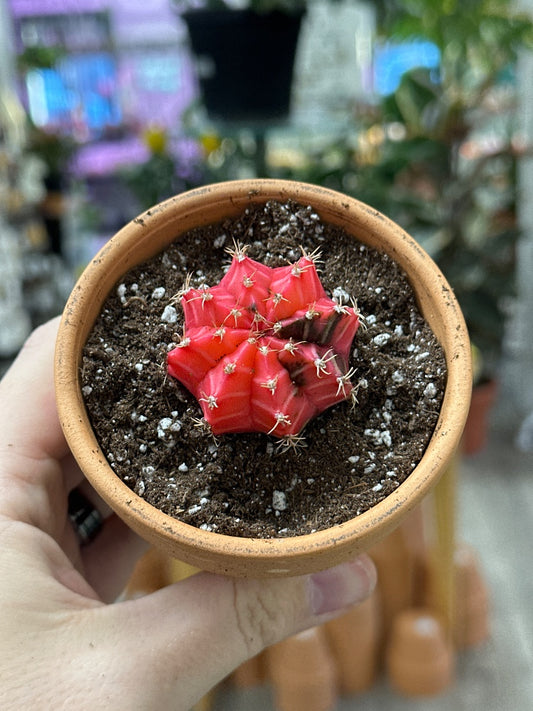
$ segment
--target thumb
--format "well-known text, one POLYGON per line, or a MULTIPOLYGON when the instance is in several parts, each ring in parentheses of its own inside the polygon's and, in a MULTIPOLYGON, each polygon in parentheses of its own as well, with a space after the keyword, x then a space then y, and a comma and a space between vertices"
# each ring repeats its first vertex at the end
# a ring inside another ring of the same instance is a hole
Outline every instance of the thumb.
POLYGON ((145 708, 189 709, 199 699, 241 663, 254 656, 266 647, 302 630, 325 622, 368 597, 374 588, 376 576, 373 564, 368 556, 362 556, 354 561, 323 572, 295 578, 259 580, 235 579, 204 573, 199 574, 140 599, 125 602, 106 608, 110 615, 124 616, 124 624, 115 618, 113 627, 121 629, 121 641, 115 640, 115 645, 128 644, 128 653, 120 656, 122 668, 115 670, 115 678, 122 677, 121 689, 136 688, 137 696, 140 687, 147 695, 145 708))

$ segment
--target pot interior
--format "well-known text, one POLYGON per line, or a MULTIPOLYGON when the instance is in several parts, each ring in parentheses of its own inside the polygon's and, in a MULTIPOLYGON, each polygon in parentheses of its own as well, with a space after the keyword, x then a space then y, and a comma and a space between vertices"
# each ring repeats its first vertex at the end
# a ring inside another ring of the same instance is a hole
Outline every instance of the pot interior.
POLYGON ((120 230, 95 258, 82 275, 67 304, 58 335, 56 366, 56 385, 60 418, 68 442, 85 475, 104 499, 137 533, 174 556, 206 570, 242 576, 293 575, 325 568, 347 559, 368 548, 398 525, 402 519, 434 486, 450 461, 459 442, 467 413, 471 387, 469 342, 461 312, 446 280, 426 253, 395 224, 368 206, 330 190, 300 183, 266 181, 238 181, 209 186, 177 196, 147 211, 120 230), (311 205, 322 220, 338 226, 359 240, 390 255, 407 274, 418 301, 421 312, 444 349, 448 372, 447 384, 438 424, 426 452, 416 468, 396 491, 370 510, 344 524, 312 534, 282 539, 245 539, 199 530, 163 514, 132 492, 115 474, 107 463, 90 426, 80 386, 79 371, 82 350, 109 292, 126 272, 163 250, 172 242, 195 227, 208 225, 241 214, 251 202, 265 202, 270 199, 311 205))

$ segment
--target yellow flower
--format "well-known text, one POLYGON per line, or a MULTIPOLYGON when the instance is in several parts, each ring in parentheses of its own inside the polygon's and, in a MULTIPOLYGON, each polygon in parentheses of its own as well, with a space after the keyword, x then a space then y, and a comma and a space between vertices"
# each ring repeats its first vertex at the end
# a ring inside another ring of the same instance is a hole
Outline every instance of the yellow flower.
POLYGON ((165 130, 156 126, 151 126, 144 131, 143 138, 145 143, 153 154, 161 154, 165 152, 167 144, 167 135, 165 130))
POLYGON ((200 142, 206 154, 209 155, 220 147, 222 142, 218 134, 214 133, 205 133, 200 136, 200 142))

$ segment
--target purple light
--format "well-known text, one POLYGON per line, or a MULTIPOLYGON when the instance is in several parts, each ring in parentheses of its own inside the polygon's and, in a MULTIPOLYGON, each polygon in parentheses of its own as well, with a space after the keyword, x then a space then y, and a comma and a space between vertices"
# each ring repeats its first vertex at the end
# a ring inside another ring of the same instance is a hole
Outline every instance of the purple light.
POLYGON ((74 14, 84 12, 98 12, 110 10, 110 0, 39 0, 10 0, 9 4, 14 17, 24 17, 40 15, 65 14, 74 14))

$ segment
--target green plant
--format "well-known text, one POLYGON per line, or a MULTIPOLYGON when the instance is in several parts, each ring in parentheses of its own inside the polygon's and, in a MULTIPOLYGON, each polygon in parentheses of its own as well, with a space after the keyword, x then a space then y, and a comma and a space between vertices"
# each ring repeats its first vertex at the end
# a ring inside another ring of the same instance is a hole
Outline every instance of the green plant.
POLYGON ((503 345, 507 307, 514 293, 515 247, 519 232, 516 221, 516 164, 521 151, 515 138, 516 85, 514 71, 519 51, 533 46, 533 26, 528 16, 515 12, 509 0, 448 0, 443 4, 428 0, 388 0, 380 3, 381 35, 393 41, 425 38, 435 43, 440 52, 440 71, 418 68, 406 73, 394 93, 357 110, 353 130, 312 154, 295 170, 285 168, 280 175, 311 181, 350 193, 389 215, 415 236, 436 260, 453 287, 465 315, 471 337, 481 356, 480 378, 491 377, 497 369, 503 345))
MULTIPOLYGON (((377 152, 377 157, 367 163, 363 160, 357 168, 357 192, 359 196, 394 218, 422 244, 438 263, 452 286, 463 310, 472 340, 481 353, 483 367, 481 377, 489 377, 497 366, 502 349, 507 305, 514 292, 515 243, 519 235, 515 214, 516 182, 515 175, 517 153, 513 146, 511 133, 499 136, 497 143, 489 134, 473 136, 474 129, 481 130, 481 115, 472 120, 466 109, 458 111, 457 103, 453 108, 442 100, 442 87, 429 82, 426 72, 416 71, 405 76, 394 96, 383 105, 385 119, 381 143, 370 142, 370 150, 377 152), (420 115, 431 114, 435 124, 420 128, 420 115), (408 117, 401 107, 410 101, 414 116, 408 117)), ((368 152, 368 148, 359 151, 359 158, 368 152)))
POLYGON ((28 152, 39 157, 45 165, 47 173, 46 177, 51 179, 58 178, 67 170, 69 162, 74 154, 76 149, 76 142, 69 136, 60 134, 50 130, 42 129, 34 125, 30 125, 28 131, 28 152))
MULTIPOLYGON (((179 159, 171 150, 168 145, 168 137, 166 131, 156 126, 152 126, 145 130, 142 137, 149 154, 145 161, 127 166, 121 170, 120 174, 125 184, 132 193, 138 204, 138 210, 145 210, 161 201, 190 187, 186 172, 180 173, 183 167, 179 159)), ((193 166, 188 169, 194 170, 193 166)))
POLYGON ((452 285, 463 309, 472 340, 482 354, 482 377, 490 377, 497 366, 502 350, 507 303, 514 292, 514 250, 519 233, 516 221, 516 162, 519 152, 514 141, 516 90, 514 71, 519 52, 533 46, 533 25, 529 17, 516 11, 510 0, 448 0, 442 5, 426 0, 398 0, 387 3, 388 15, 383 15, 382 31, 392 38, 402 39, 420 37, 431 40, 440 50, 440 71, 436 78, 430 70, 416 69, 406 75, 393 95, 384 99, 380 106, 380 121, 385 130, 377 162, 367 168, 367 177, 392 190, 383 201, 385 209, 402 222, 432 254, 452 285))
POLYGON ((66 50, 61 47, 50 47, 38 45, 27 47, 19 56, 17 62, 18 69, 23 73, 36 69, 49 69, 54 67, 66 54, 66 50))

